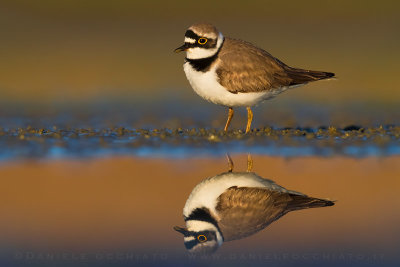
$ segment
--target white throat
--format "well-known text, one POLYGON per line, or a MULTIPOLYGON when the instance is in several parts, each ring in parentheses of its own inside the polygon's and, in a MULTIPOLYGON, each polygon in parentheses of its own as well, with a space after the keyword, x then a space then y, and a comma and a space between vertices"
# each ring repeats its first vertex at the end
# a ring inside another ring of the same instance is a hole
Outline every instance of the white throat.
POLYGON ((198 47, 192 48, 187 49, 186 54, 186 58, 191 59, 198 59, 207 58, 213 56, 217 53, 219 49, 222 45, 224 40, 224 37, 221 32, 220 34, 219 32, 217 44, 215 48, 210 49, 202 48, 198 47))

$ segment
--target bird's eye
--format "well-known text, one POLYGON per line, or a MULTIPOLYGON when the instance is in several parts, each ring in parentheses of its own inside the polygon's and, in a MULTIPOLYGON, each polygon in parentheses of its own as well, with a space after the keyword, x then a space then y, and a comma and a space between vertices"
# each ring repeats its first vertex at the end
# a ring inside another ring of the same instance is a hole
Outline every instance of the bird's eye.
POLYGON ((198 43, 202 45, 206 44, 208 40, 207 38, 202 38, 204 37, 198 39, 198 43))
POLYGON ((203 242, 207 241, 207 237, 204 235, 198 235, 197 237, 198 241, 202 243, 203 242))

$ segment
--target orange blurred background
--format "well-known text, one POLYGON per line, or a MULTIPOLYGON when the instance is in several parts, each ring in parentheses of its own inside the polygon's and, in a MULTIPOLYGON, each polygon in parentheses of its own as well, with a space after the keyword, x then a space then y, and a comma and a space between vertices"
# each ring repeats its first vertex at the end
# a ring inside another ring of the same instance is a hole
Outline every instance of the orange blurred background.
POLYGON ((190 101, 199 101, 187 82, 182 69, 183 55, 176 55, 172 51, 183 42, 183 35, 187 27, 197 21, 208 21, 213 23, 227 36, 245 39, 265 49, 289 65, 305 68, 335 72, 339 80, 316 83, 280 96, 282 103, 297 101, 342 104, 360 102, 369 105, 397 105, 400 95, 398 73, 400 58, 399 11, 400 5, 398 1, 289 1, 158 1, 88 1, 66 0, 52 1, 2 0, 0 6, 0 91, 2 103, 35 103, 46 104, 56 102, 87 103, 102 99, 113 101, 142 98, 150 99, 155 98, 162 99, 166 95, 177 95, 190 101))

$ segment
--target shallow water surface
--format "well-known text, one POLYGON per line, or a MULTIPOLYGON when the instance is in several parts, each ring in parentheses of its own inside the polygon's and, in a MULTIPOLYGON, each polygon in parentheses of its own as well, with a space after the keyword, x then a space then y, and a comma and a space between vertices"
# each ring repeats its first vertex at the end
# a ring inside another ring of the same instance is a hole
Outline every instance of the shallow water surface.
MULTIPOLYGON (((360 159, 344 157, 323 158, 314 156, 291 159, 252 155, 253 167, 251 171, 261 177, 273 180, 277 185, 318 198, 335 200, 334 206, 293 211, 285 215, 262 230, 245 238, 223 243, 216 253, 208 255, 191 255, 186 251, 181 234, 173 230, 174 225, 185 226, 181 212, 192 189, 203 180, 228 171, 229 167, 225 156, 205 156, 186 159, 164 158, 115 157, 100 159, 11 162, 0 167, 0 209, 1 260, 9 266, 28 265, 42 265, 51 266, 55 264, 99 266, 107 265, 112 266, 197 266, 205 264, 212 266, 240 265, 265 266, 336 266, 340 265, 357 266, 394 266, 400 263, 397 251, 400 219, 398 192, 400 172, 400 158, 396 156, 381 158, 371 157, 360 159)), ((233 173, 244 172, 248 169, 246 154, 233 154, 233 173)))

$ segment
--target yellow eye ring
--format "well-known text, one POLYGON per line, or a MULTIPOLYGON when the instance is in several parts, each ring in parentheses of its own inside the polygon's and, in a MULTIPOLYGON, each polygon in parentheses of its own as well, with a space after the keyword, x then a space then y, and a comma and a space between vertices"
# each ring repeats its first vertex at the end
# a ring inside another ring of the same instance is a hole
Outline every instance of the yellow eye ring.
POLYGON ((208 40, 207 38, 202 38, 204 37, 198 39, 198 43, 202 45, 206 44, 208 40))
POLYGON ((204 235, 198 235, 197 238, 199 242, 203 242, 207 241, 207 237, 204 235))

